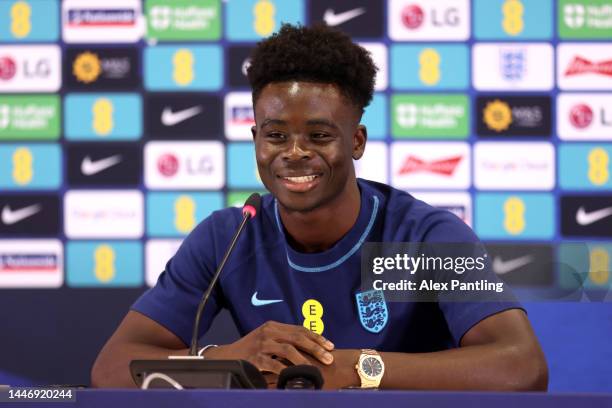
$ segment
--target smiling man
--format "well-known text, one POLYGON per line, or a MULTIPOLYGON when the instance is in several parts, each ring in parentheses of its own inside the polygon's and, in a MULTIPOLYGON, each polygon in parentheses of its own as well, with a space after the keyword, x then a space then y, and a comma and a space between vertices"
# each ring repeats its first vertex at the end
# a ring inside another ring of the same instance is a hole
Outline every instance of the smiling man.
MULTIPOLYGON (((376 68, 368 53, 341 33, 322 26, 311 28, 284 25, 278 33, 258 44, 248 74, 252 86, 256 125, 252 130, 259 173, 270 194, 264 196, 260 215, 251 222, 230 258, 202 318, 202 335, 221 308, 229 309, 242 337, 234 343, 202 349, 205 359, 246 359, 268 374, 271 379, 290 364, 314 364, 321 369, 327 389, 350 386, 410 389, 546 390, 547 372, 545 359, 523 310, 514 301, 464 302, 386 302, 383 291, 361 291, 360 256, 364 242, 479 242, 471 230, 454 215, 431 207, 408 194, 385 185, 356 178, 353 161, 360 159, 366 146, 367 130, 360 122, 363 111, 372 98, 376 68)), ((166 267, 155 287, 141 296, 101 352, 92 371, 93 386, 134 386, 127 367, 131 359, 165 358, 171 354, 187 354, 196 307, 240 221, 240 211, 233 208, 215 212, 195 228, 166 267)), ((487 270, 485 276, 495 281, 493 273, 487 270)))

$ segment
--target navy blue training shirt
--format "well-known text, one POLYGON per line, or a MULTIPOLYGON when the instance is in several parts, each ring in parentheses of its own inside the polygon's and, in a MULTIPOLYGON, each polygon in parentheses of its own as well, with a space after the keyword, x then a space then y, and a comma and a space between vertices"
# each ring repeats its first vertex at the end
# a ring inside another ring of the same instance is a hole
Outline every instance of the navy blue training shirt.
MULTIPOLYGON (((431 352, 458 346, 460 339, 473 326, 484 318, 504 310, 521 307, 516 302, 464 302, 446 303, 386 302, 386 310, 377 321, 364 319, 357 302, 364 297, 360 292, 360 250, 364 242, 478 242, 477 237, 465 223, 449 212, 434 208, 404 192, 383 184, 358 179, 361 196, 361 206, 357 221, 351 230, 330 249, 319 253, 300 253, 293 249, 286 240, 276 201, 271 194, 263 195, 261 211, 247 226, 225 268, 204 312, 201 323, 201 335, 206 331, 221 308, 228 308, 242 337, 268 320, 315 328, 339 348, 370 348, 382 351, 409 352, 431 352)), ((229 208, 215 212, 199 224, 186 238, 175 255, 167 264, 156 285, 141 296, 131 308, 156 321, 178 336, 185 344, 189 345, 197 305, 242 218, 240 208, 229 208)), ((366 295, 366 299, 384 301, 380 293, 366 295)), ((493 272, 487 271, 491 280, 495 280, 493 272)))

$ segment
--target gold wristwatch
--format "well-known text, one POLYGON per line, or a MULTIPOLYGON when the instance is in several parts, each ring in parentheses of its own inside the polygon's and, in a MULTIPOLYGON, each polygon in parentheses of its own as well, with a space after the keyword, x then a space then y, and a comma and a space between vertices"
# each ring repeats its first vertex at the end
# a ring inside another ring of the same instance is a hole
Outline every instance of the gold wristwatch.
POLYGON ((385 369, 384 363, 380 355, 376 350, 368 349, 362 349, 359 359, 355 367, 360 378, 361 382, 361 388, 378 388, 381 382, 385 369))

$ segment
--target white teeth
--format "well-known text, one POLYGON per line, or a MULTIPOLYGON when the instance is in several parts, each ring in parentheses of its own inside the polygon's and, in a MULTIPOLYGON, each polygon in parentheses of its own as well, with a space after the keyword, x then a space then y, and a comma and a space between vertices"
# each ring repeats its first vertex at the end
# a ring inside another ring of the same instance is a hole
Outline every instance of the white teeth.
POLYGON ((312 181, 318 176, 314 175, 309 175, 311 176, 291 177, 284 177, 284 179, 296 183, 304 183, 312 181))

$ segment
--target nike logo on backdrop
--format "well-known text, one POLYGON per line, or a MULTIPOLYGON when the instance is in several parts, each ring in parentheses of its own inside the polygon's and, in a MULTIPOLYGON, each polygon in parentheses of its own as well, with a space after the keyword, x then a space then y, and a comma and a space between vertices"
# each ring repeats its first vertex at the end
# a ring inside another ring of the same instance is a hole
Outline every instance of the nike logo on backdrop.
POLYGON ((253 306, 262 306, 280 302, 284 301, 281 299, 266 300, 260 299, 257 298, 257 292, 254 292, 253 296, 252 294, 251 302, 253 306))
POLYGON ((362 7, 353 9, 340 13, 335 13, 333 9, 327 9, 324 14, 323 19, 328 26, 336 26, 340 25, 361 15, 365 13, 366 9, 362 7))
POLYGON ((89 176, 94 175, 115 165, 122 161, 121 155, 115 155, 102 159, 92 161, 90 157, 86 156, 83 160, 81 164, 81 171, 85 176, 89 176))
POLYGON ((37 213, 41 211, 42 207, 40 204, 35 204, 16 210, 11 210, 10 205, 4 205, 1 216, 2 222, 6 225, 12 225, 32 216, 37 213))
POLYGON ((576 222, 582 226, 586 226, 594 223, 602 219, 612 215, 612 207, 608 207, 598 210, 587 212, 584 207, 580 207, 576 214, 576 222))
POLYGON ((499 257, 495 257, 492 266, 493 270, 496 274, 501 275, 508 273, 512 271, 520 268, 532 262, 534 257, 531 255, 526 255, 521 257, 505 261, 504 261, 499 257))
POLYGON ((203 107, 198 105, 193 107, 178 111, 174 112, 172 110, 170 107, 165 107, 162 113, 161 117, 161 121, 163 125, 168 126, 173 126, 178 124, 197 115, 203 111, 203 107))

